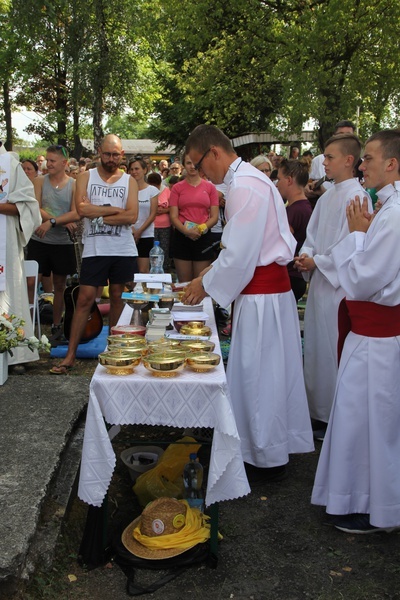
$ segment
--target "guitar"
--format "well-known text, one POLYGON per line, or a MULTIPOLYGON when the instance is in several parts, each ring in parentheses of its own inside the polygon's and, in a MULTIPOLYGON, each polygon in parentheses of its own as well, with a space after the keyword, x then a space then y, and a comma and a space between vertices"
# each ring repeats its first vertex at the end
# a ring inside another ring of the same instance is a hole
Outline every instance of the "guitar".
MULTIPOLYGON (((65 309, 64 320, 64 336, 68 341, 70 338, 72 322, 79 293, 79 283, 78 283, 82 260, 81 246, 75 234, 70 234, 71 240, 73 241, 76 259, 78 277, 75 283, 73 282, 65 289, 64 294, 65 309)), ((80 343, 87 342, 95 338, 101 333, 103 326, 103 319, 96 302, 94 302, 91 308, 89 316, 84 331, 80 340, 80 343)))

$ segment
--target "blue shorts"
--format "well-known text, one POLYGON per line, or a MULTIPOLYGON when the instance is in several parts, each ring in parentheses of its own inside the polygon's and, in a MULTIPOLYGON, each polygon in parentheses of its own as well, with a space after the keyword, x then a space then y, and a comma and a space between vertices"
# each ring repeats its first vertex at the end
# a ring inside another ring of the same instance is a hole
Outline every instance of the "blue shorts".
POLYGON ((105 286, 109 284, 124 284, 133 280, 134 274, 138 272, 137 261, 137 257, 113 256, 96 256, 92 257, 83 258, 80 276, 79 280, 81 285, 86 285, 96 287, 101 286, 105 286))

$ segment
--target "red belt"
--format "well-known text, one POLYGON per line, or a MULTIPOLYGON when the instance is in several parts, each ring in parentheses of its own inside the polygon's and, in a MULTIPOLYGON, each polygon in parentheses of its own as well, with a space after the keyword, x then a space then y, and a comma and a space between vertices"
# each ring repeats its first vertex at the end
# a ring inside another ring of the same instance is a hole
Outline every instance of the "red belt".
POLYGON ((256 267, 252 280, 248 284, 242 291, 241 294, 246 294, 246 295, 283 293, 291 290, 291 286, 287 268, 286 266, 281 266, 274 262, 265 266, 256 267))
POLYGON ((338 348, 338 355, 339 361, 341 354, 345 339, 350 331, 363 336, 384 338, 385 337, 394 337, 400 335, 400 305, 392 306, 387 306, 365 301, 351 301, 343 299, 339 305, 338 320, 339 329, 338 348))

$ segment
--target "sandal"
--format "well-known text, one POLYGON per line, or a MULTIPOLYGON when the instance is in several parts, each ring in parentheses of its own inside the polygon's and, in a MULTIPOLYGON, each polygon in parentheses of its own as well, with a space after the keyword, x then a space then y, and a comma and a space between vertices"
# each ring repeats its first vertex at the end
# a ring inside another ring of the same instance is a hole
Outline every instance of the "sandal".
POLYGON ((65 375, 74 368, 72 365, 64 365, 60 364, 62 365, 57 365, 52 367, 49 372, 52 374, 61 375, 65 375))

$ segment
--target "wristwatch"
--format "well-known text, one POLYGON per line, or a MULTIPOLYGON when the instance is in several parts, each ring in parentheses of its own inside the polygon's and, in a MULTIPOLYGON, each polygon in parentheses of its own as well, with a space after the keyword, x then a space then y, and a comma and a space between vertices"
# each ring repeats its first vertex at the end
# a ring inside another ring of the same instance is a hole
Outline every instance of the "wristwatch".
POLYGON ((56 220, 55 218, 51 218, 50 221, 52 227, 54 228, 56 225, 56 220))

